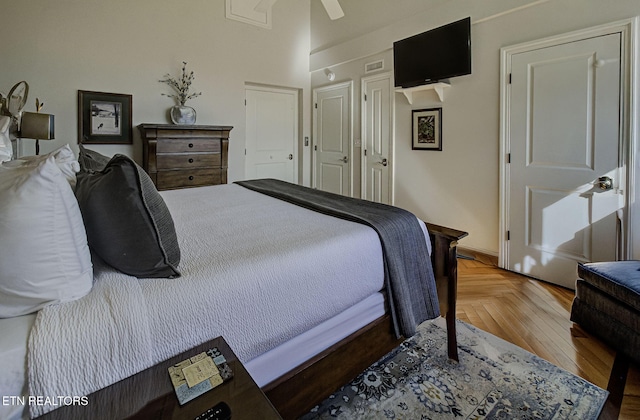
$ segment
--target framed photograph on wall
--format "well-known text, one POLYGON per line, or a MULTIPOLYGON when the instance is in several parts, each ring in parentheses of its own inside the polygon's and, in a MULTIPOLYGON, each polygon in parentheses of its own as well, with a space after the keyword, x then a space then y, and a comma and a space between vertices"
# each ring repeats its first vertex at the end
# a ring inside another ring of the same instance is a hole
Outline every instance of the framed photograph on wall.
POLYGON ((132 95, 87 91, 78 90, 78 143, 97 144, 132 144, 132 95))
POLYGON ((412 110, 412 149, 417 150, 431 150, 442 151, 442 108, 432 108, 428 109, 412 110))

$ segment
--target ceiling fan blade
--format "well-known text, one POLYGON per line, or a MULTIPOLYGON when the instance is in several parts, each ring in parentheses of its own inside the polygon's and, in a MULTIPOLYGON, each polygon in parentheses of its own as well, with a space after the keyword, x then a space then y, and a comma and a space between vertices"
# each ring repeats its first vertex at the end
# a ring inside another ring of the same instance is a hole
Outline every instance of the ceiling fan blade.
POLYGON ((324 7, 331 20, 335 20, 340 18, 344 16, 344 13, 338 1, 339 0, 321 0, 324 7))

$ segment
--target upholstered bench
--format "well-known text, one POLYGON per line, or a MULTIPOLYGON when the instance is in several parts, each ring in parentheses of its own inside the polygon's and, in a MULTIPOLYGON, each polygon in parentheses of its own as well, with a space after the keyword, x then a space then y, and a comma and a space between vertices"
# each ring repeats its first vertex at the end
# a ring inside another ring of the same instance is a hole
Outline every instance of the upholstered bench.
POLYGON ((576 283, 576 292, 571 311, 571 320, 579 324, 583 329, 599 338, 614 349, 617 353, 607 389, 611 392, 612 404, 619 406, 621 402, 629 364, 629 360, 640 363, 640 261, 618 261, 612 262, 578 264, 578 279, 576 283))
POLYGON ((640 364, 640 261, 618 261, 610 262, 578 264, 578 279, 576 285, 576 296, 572 306, 571 320, 579 324, 582 328, 598 337, 617 351, 622 353, 640 364))

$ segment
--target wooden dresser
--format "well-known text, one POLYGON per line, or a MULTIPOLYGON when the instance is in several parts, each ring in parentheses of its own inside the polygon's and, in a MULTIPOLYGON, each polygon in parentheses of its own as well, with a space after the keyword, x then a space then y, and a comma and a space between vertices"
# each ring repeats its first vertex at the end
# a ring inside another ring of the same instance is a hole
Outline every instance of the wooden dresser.
POLYGON ((190 187, 223 184, 227 184, 228 150, 229 134, 233 127, 229 126, 152 124, 144 124, 138 126, 143 142, 143 167, 155 184, 158 190, 176 189, 190 187))

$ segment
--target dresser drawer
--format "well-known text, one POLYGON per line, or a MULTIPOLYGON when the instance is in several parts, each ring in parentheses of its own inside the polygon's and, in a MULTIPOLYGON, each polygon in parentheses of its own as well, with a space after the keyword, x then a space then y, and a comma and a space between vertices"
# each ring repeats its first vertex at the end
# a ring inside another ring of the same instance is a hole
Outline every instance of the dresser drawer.
POLYGON ((203 153, 195 154, 160 154, 156 156, 156 166, 158 170, 169 169, 206 168, 217 167, 217 168, 221 167, 221 154, 205 154, 203 153))
POLYGON ((157 153, 179 153, 204 152, 221 153, 221 144, 220 140, 194 139, 164 139, 157 142, 157 153))
POLYGON ((195 169, 191 170, 187 169, 183 170, 170 170, 157 172, 157 189, 171 189, 209 185, 215 185, 220 184, 222 180, 221 169, 208 168, 206 169, 195 169))

